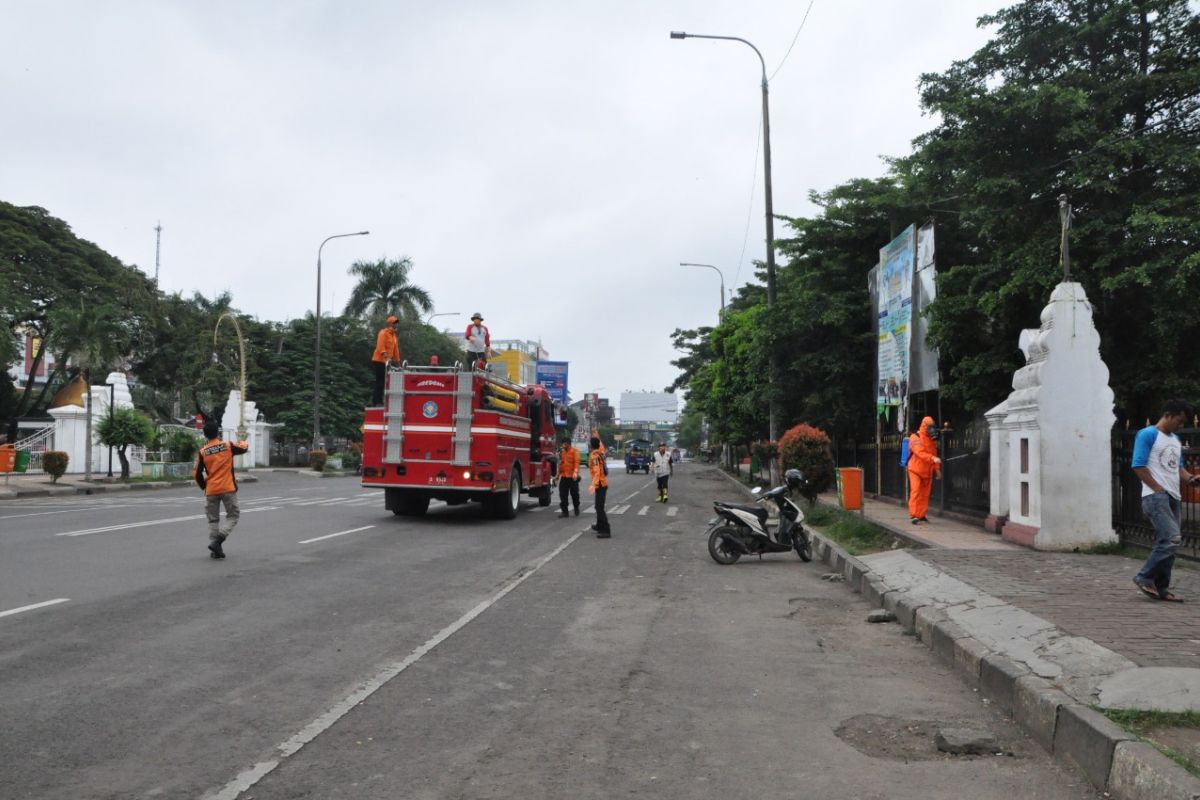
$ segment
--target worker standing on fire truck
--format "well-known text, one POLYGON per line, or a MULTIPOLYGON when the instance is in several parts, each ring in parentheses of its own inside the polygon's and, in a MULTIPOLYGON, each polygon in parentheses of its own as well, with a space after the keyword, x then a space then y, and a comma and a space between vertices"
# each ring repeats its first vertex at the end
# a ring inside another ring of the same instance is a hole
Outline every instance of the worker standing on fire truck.
POLYGON ((594 430, 590 442, 590 448, 588 456, 588 464, 591 477, 591 485, 590 490, 595 496, 595 509, 597 517, 597 522, 591 526, 598 538, 611 538, 611 531, 605 509, 605 503, 608 486, 608 472, 606 464, 606 451, 599 437, 598 431, 594 430))
POLYGON ((471 323, 467 328, 465 334, 467 345, 467 356, 469 365, 473 368, 478 361, 486 362, 493 352, 490 346, 490 333, 487 326, 483 325, 483 318, 480 312, 475 312, 471 318, 471 323))
POLYGON ((559 517, 568 517, 568 495, 573 503, 575 517, 580 515, 580 495, 579 491, 580 475, 580 455, 569 439, 563 439, 561 447, 558 470, 559 494, 561 511, 559 517))
POLYGON ((383 396, 385 385, 386 370, 390 362, 400 363, 401 358, 396 331, 398 321, 397 317, 389 315, 386 320, 386 324, 378 333, 376 346, 372 359, 375 379, 372 398, 372 406, 383 406, 383 396))

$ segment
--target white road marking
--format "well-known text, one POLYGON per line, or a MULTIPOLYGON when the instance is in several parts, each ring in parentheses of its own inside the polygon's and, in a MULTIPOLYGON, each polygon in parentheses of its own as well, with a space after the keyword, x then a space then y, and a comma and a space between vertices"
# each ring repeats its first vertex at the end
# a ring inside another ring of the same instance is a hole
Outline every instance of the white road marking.
POLYGON ((608 512, 609 513, 615 515, 620 515, 624 513, 632 506, 626 504, 624 505, 618 505, 608 512))
POLYGON ((220 789, 206 793, 203 800, 234 800, 279 766, 283 761, 298 752, 391 680, 403 672, 514 590, 579 538, 583 532, 579 532, 537 562, 532 568, 516 577, 496 593, 472 609, 414 650, 403 660, 386 664, 372 677, 361 684, 346 697, 311 722, 290 738, 277 746, 275 757, 255 764, 220 789))
POLYGON ((0 617, 4 617, 61 603, 69 602, 69 598, 61 598, 30 605, 29 605, 0 612, 0 617))
POLYGON ((649 505, 645 505, 636 513, 643 516, 647 514, 649 509, 649 505))
POLYGON ((595 513, 595 507, 593 504, 593 506, 583 509, 582 513, 585 514, 590 514, 595 513))
MULTIPOLYGON (((200 514, 181 517, 152 520, 108 526, 71 532, 66 532, 55 534, 57 536, 75 537, 100 533, 112 532, 122 530, 178 522, 205 519, 207 515, 200 514)), ((248 509, 243 509, 241 513, 245 514, 269 510, 277 510, 279 506, 267 506, 248 509)))
MULTIPOLYGON (((45 515, 72 513, 89 510, 96 510, 96 508, 82 507, 54 511, 32 512, 32 513, 9 515, 0 516, 0 520, 7 519, 12 519, 45 515)), ((110 505, 101 507, 105 510, 129 507, 125 504, 121 505, 110 505)))
POLYGON ((313 538, 297 542, 300 544, 305 544, 332 538, 374 528, 374 525, 369 525, 340 532, 313 538))
POLYGON ((678 506, 669 506, 667 509, 667 516, 672 517, 676 516, 678 512, 678 506))

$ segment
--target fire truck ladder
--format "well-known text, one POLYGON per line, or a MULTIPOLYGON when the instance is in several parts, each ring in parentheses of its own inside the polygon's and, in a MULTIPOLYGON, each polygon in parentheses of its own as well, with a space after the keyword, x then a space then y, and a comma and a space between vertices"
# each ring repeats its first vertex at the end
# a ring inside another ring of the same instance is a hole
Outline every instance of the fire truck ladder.
POLYGON ((385 427, 383 464, 399 464, 403 462, 402 448, 403 442, 405 384, 404 377, 404 367, 398 370, 389 370, 384 413, 385 427))
POLYGON ((469 466, 470 459, 471 426, 473 415, 472 403, 473 399, 473 372, 457 372, 456 377, 455 393, 456 403, 454 418, 454 450, 452 463, 456 466, 469 466))

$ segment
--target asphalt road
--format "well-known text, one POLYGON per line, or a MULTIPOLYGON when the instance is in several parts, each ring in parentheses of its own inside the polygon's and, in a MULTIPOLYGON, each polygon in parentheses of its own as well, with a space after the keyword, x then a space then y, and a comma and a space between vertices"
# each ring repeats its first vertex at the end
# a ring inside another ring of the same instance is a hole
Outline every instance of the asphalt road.
POLYGON ((600 541, 585 531, 590 517, 562 519, 528 499, 516 521, 482 520, 475 505, 452 508, 435 503, 423 519, 394 517, 352 479, 322 480, 295 474, 268 474, 241 489, 242 523, 227 543, 226 561, 209 560, 202 500, 189 490, 0 503, 0 798, 606 798, 637 795, 658 798, 1095 798, 1082 777, 1061 769, 894 625, 867 625, 865 602, 789 552, 722 568, 708 559, 702 534, 712 498, 738 499, 739 489, 711 467, 685 463, 672 480, 671 505, 653 503, 653 479, 613 471, 609 502, 614 538, 600 541), (1004 756, 948 757, 933 750, 931 730, 938 725, 968 724, 992 731, 1004 756))

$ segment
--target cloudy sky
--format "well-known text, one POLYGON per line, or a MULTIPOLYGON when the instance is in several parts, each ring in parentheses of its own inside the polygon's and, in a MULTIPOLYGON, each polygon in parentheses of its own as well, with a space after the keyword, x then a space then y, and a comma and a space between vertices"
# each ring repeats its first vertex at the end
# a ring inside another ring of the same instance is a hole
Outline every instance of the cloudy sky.
POLYGON ((263 320, 285 320, 311 313, 316 302, 316 250, 326 236, 367 229, 370 236, 335 240, 323 248, 322 309, 342 308, 354 283, 345 271, 354 260, 410 256, 414 282, 430 291, 443 324, 459 330, 473 311, 484 313, 494 338, 540 339, 554 359, 569 360, 571 393, 659 390, 675 377, 669 333, 715 322, 719 303, 718 274, 677 265, 683 260, 718 265, 729 291, 751 279, 753 259, 764 259, 760 65, 752 50, 736 42, 669 39, 670 30, 745 37, 762 51, 769 77, 775 212, 793 217, 814 213, 807 193, 884 172, 880 156, 906 154, 911 139, 933 125, 917 108, 916 78, 970 55, 989 37, 974 21, 1004 5, 998 0, 815 0, 801 30, 808 0, 518 0, 168 1, 0 0, 5 36, 0 55, 0 200, 44 207, 116 257, 154 274, 156 222, 163 224, 160 284, 165 291, 232 292, 236 307, 263 320))

